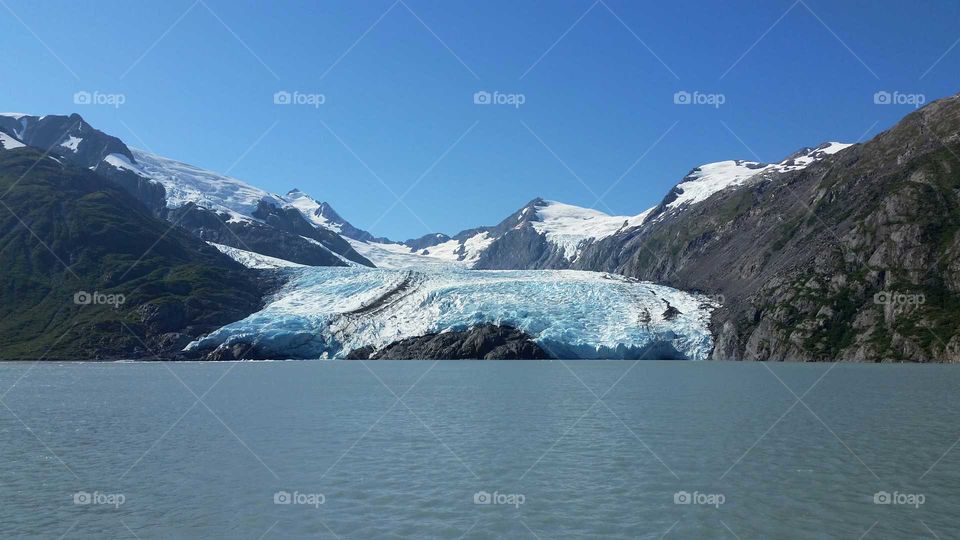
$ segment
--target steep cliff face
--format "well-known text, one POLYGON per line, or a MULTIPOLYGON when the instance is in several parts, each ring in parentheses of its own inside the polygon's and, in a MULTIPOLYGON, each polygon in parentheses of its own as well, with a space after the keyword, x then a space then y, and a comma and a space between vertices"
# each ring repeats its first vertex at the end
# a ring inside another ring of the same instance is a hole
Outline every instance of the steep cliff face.
POLYGON ((610 271, 722 296, 724 307, 715 312, 712 325, 717 340, 712 358, 760 360, 960 361, 960 157, 960 98, 953 97, 933 103, 903 119, 898 125, 865 144, 855 145, 801 170, 758 175, 743 184, 717 193, 679 216, 615 235, 588 247, 576 268, 610 271))

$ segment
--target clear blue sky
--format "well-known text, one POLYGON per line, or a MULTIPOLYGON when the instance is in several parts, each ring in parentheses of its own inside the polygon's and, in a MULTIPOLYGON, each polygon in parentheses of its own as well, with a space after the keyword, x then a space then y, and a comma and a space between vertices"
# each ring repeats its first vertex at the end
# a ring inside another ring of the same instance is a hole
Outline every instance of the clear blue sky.
POLYGON ((960 38, 960 3, 953 1, 860 1, 792 0, 700 2, 546 1, 353 0, 340 2, 116 1, 49 1, 3 0, 0 10, 0 62, 5 78, 0 94, 0 109, 38 114, 78 112, 98 128, 163 155, 222 172, 279 193, 296 186, 330 203, 357 226, 398 239, 495 223, 536 195, 626 215, 654 205, 692 166, 729 158, 778 160, 798 148, 828 140, 852 141, 874 135, 913 109, 908 105, 874 105, 877 90, 922 93, 930 100, 960 91, 960 45, 947 52, 960 38), (720 107, 674 105, 672 96, 679 90, 722 93, 727 101, 720 107), (125 94, 122 107, 74 105, 72 95, 79 90, 125 94), (324 94, 321 107, 273 105, 273 93, 279 90, 324 94), (473 94, 479 90, 524 94, 523 106, 474 105, 473 94), (384 215, 395 199, 370 169, 399 196, 445 154, 400 203, 384 215), (324 123, 356 153, 346 150, 324 123))

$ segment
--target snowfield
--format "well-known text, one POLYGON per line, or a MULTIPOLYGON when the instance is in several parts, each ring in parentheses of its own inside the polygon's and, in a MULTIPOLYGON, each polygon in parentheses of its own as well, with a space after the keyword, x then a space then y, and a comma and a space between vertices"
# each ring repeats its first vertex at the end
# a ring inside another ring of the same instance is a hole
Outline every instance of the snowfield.
POLYGON ((378 268, 393 269, 429 266, 449 266, 453 264, 462 264, 465 268, 467 263, 459 263, 459 261, 451 260, 432 255, 434 248, 430 248, 431 255, 422 255, 403 244, 390 244, 375 242, 365 242, 346 238, 354 250, 373 262, 378 268))
POLYGON ((636 216, 612 216, 600 211, 566 204, 554 201, 545 201, 545 205, 536 208, 537 221, 530 222, 537 232, 544 235, 547 240, 561 249, 565 258, 573 262, 579 257, 581 249, 585 243, 605 238, 623 230, 641 225, 652 208, 636 216))
POLYGON ((430 333, 465 329, 484 323, 509 325, 527 332, 547 351, 558 358, 705 359, 712 349, 712 338, 708 328, 710 313, 717 305, 705 297, 605 273, 570 271, 476 271, 450 267, 420 268, 416 270, 317 267, 282 270, 291 274, 291 280, 262 310, 191 343, 187 348, 205 350, 236 344, 255 344, 260 355, 288 358, 342 358, 352 350, 369 345, 379 348, 398 340, 430 333), (669 306, 680 312, 669 316, 669 306))
POLYGON ((130 148, 142 174, 142 175, 160 182, 166 190, 167 204, 168 208, 176 208, 191 202, 208 209, 225 212, 232 216, 231 220, 248 221, 252 220, 251 215, 262 199, 282 208, 287 202, 276 195, 250 185, 239 180, 137 149, 130 148))
POLYGON ((787 172, 800 170, 828 156, 836 153, 852 145, 838 142, 828 142, 816 148, 776 164, 766 164, 752 161, 732 160, 710 163, 699 166, 674 188, 678 196, 666 206, 668 210, 682 210, 684 207, 702 202, 714 194, 728 188, 741 185, 759 174, 770 172, 787 172))
POLYGON ((457 240, 452 239, 416 252, 416 254, 426 254, 425 256, 455 264, 471 267, 476 263, 485 250, 495 240, 486 232, 481 232, 464 240, 462 244, 457 240))

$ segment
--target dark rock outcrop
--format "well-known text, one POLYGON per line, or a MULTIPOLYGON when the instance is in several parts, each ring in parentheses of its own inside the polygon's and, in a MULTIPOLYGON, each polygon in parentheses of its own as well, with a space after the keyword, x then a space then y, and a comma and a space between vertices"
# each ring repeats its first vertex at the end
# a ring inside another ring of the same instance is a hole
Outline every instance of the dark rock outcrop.
POLYGON ((379 350, 368 347, 355 350, 348 355, 348 359, 483 359, 487 360, 526 359, 547 359, 552 358, 525 333, 516 328, 487 324, 474 327, 468 330, 439 333, 404 339, 393 343, 379 350))

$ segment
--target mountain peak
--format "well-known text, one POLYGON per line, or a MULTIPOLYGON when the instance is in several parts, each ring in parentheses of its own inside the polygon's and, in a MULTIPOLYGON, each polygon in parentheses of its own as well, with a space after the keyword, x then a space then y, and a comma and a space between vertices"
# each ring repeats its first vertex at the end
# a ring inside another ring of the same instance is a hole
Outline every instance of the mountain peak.
POLYGON ((95 129, 78 114, 33 116, 19 113, 1 113, 0 118, 0 129, 12 135, 27 145, 44 150, 49 150, 54 155, 64 158, 68 163, 85 168, 95 167, 111 154, 117 154, 132 162, 136 162, 129 148, 119 139, 95 129))
POLYGON ((365 242, 393 243, 390 239, 374 237, 371 233, 353 226, 353 225, 337 213, 329 203, 319 201, 301 190, 295 188, 287 193, 288 204, 297 209, 314 225, 330 230, 350 239, 365 242))

